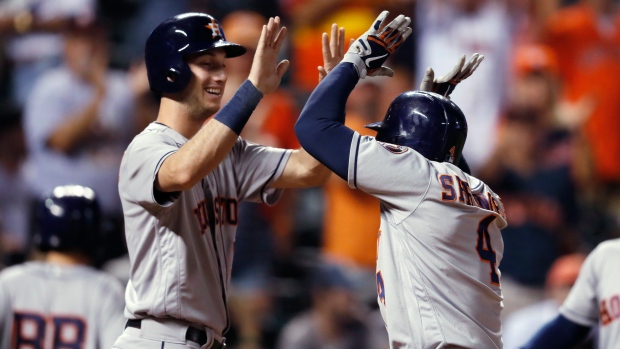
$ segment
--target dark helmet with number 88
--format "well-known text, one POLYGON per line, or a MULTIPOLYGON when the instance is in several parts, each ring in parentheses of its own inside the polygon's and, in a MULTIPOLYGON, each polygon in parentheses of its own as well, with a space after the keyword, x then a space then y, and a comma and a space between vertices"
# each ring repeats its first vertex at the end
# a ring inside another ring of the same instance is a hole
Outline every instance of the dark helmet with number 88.
POLYGON ((246 50, 243 46, 226 41, 223 28, 215 18, 207 14, 201 13, 185 13, 171 18, 163 22, 155 28, 146 41, 145 52, 145 61, 149 83, 151 90, 162 93, 174 93, 179 92, 185 88, 191 79, 191 71, 185 60, 186 55, 204 52, 210 49, 219 48, 224 49, 228 58, 239 56, 245 54, 246 50))

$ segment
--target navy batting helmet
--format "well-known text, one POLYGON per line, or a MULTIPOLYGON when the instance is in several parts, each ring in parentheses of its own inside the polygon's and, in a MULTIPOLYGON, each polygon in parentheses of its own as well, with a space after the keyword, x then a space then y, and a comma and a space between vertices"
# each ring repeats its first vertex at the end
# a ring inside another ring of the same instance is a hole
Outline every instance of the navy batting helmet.
POLYGON ((366 127, 377 131, 376 140, 412 148, 430 160, 441 162, 459 163, 467 134, 467 124, 465 116, 457 105, 450 100, 438 94, 420 91, 408 91, 395 98, 390 105, 383 121, 366 125, 366 127))
POLYGON ((100 208, 94 191, 90 188, 76 185, 67 185, 54 188, 52 192, 37 203, 35 220, 34 243, 37 248, 42 251, 56 250, 61 251, 75 250, 89 253, 94 252, 99 242, 100 222, 100 208))
POLYGON ((154 91, 162 93, 175 93, 183 90, 191 78, 191 71, 184 58, 188 55, 202 52, 215 48, 224 48, 227 57, 235 57, 243 54, 247 51, 243 46, 226 41, 223 29, 215 18, 207 14, 199 13, 186 13, 171 18, 163 22, 153 30, 146 42, 145 53, 145 60, 150 88, 154 91))

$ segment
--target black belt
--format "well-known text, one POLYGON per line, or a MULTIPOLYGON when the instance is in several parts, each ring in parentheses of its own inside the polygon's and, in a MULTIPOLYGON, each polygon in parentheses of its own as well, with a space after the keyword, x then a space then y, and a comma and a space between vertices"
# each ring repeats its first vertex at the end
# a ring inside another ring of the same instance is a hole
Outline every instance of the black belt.
MULTIPOLYGON (((189 326, 186 332, 185 339, 198 343, 202 346, 206 344, 208 339, 206 331, 192 326, 189 326)), ((141 328, 141 319, 131 319, 127 321, 125 328, 126 327, 141 328)), ((226 345, 216 340, 214 340, 212 345, 211 345, 210 349, 225 349, 226 345)))

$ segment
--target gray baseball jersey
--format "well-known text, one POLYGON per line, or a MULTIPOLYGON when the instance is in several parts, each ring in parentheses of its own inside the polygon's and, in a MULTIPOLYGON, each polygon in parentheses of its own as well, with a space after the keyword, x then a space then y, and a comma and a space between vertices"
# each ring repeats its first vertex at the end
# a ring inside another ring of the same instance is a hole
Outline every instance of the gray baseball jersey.
POLYGON ((111 276, 87 266, 63 266, 40 262, 28 262, 23 264, 7 268, 0 273, 0 347, 15 349, 42 349, 71 348, 92 349, 111 348, 118 336, 122 333, 125 320, 123 314, 124 301, 123 296, 123 288, 119 281, 111 276))
POLYGON ((350 187, 360 189, 381 199, 381 223, 378 237, 377 282, 378 300, 383 318, 386 324, 391 348, 435 348, 453 345, 464 348, 502 348, 500 314, 503 307, 499 267, 504 247, 500 230, 507 225, 500 198, 483 182, 466 174, 452 164, 429 161, 411 148, 379 142, 373 138, 355 133, 350 151, 348 181, 350 187))
POLYGON ((617 348, 620 344, 620 239, 613 239, 599 244, 588 256, 581 269, 577 280, 564 303, 560 308, 560 313, 568 319, 580 325, 592 327, 599 325, 598 348, 617 348))
POLYGON ((131 266, 130 279, 126 291, 126 317, 134 320, 148 316, 160 318, 171 317, 207 327, 221 334, 227 329, 229 322, 226 301, 226 295, 231 273, 233 250, 238 219, 237 208, 238 202, 245 200, 274 204, 283 191, 267 188, 267 183, 281 176, 291 151, 261 146, 239 139, 222 163, 201 181, 189 190, 165 196, 154 189, 154 180, 163 161, 188 141, 184 136, 160 123, 152 123, 134 139, 127 149, 120 170, 119 188, 125 219, 126 238, 131 266), (211 231, 209 217, 213 206, 215 231, 211 231))

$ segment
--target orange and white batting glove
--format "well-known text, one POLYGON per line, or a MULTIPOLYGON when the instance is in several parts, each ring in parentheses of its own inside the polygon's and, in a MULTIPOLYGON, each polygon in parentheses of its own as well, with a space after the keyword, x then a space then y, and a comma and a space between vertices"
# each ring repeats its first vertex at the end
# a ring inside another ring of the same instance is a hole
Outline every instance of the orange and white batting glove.
POLYGON ((398 49, 407 37, 411 34, 412 30, 409 26, 411 19, 403 15, 399 15, 387 25, 382 27, 383 23, 389 14, 389 11, 383 11, 377 18, 371 28, 358 38, 350 47, 342 62, 349 62, 354 64, 361 79, 367 76, 393 76, 394 72, 389 68, 383 65, 390 55, 398 49))

